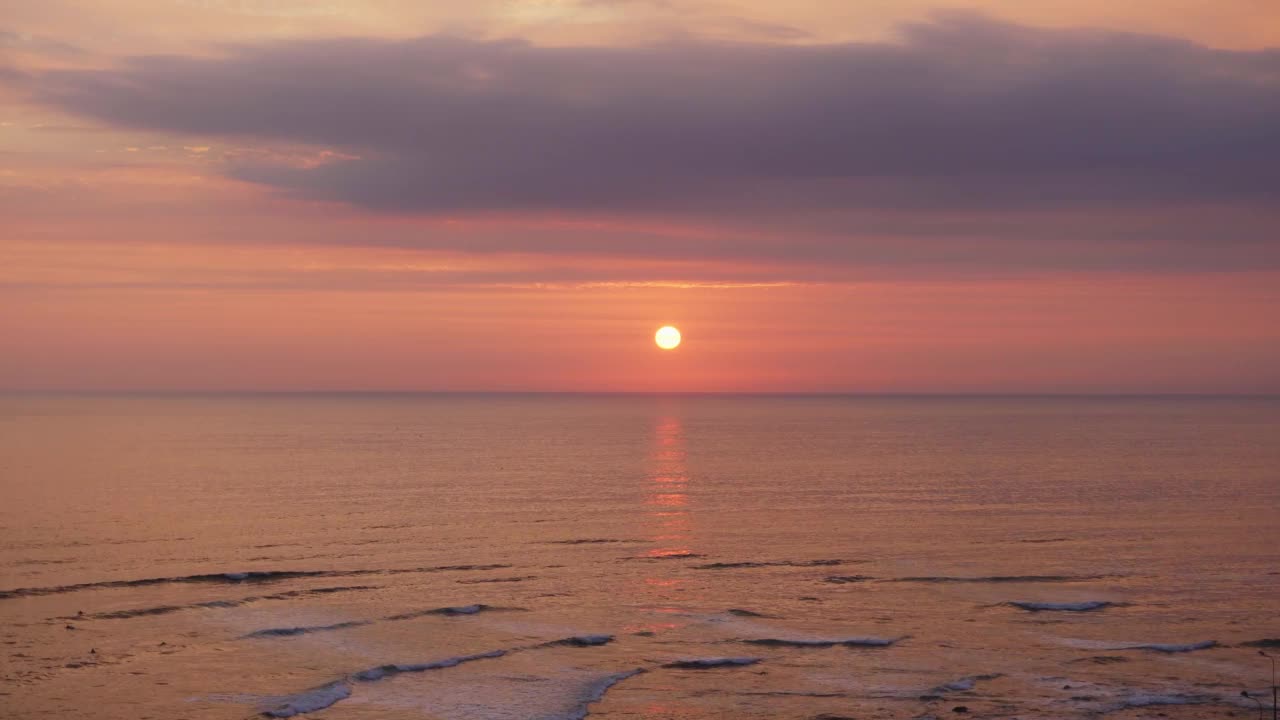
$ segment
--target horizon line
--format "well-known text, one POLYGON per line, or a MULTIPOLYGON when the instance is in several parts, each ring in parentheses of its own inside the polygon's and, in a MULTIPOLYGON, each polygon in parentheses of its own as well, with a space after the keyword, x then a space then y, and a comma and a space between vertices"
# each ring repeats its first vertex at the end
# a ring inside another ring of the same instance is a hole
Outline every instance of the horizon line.
POLYGON ((0 396, 149 396, 158 397, 205 396, 416 396, 572 396, 619 397, 800 397, 899 398, 1207 398, 1280 399, 1280 392, 1146 392, 1124 391, 1062 392, 1046 391, 802 391, 745 391, 578 390, 411 390, 315 389, 293 390, 231 389, 208 390, 188 389, 0 389, 0 396))

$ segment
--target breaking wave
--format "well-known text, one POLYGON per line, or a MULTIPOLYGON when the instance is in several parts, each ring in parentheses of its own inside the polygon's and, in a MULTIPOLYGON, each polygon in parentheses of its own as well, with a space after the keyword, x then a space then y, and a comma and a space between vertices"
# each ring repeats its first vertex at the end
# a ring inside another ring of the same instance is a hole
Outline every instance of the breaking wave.
POLYGON ((380 586, 357 585, 317 588, 243 597, 239 599, 209 601, 180 605, 168 605, 61 617, 56 620, 86 620, 125 619, 137 617, 160 615, 187 610, 232 608, 262 601, 283 600, 342 592, 378 589, 380 586))
POLYGON ((237 584, 274 582, 302 578, 374 576, 455 571, 477 571, 511 568, 507 563, 486 565, 456 565, 412 568, 365 570, 274 571, 254 571, 199 574, 185 576, 106 581, 45 587, 35 587, 0 590, 0 599, 40 596, 98 589, 154 586, 168 584, 237 584))
POLYGON ((402 673, 417 673, 431 670, 451 668, 467 662, 502 657, 508 654, 510 650, 501 649, 470 655, 452 657, 441 660, 424 663, 402 664, 387 664, 360 671, 351 675, 351 679, 363 682, 371 682, 402 673))
POLYGON ((283 698, 283 702, 275 707, 263 711, 262 715, 273 718, 289 718, 298 715, 313 712, 327 708, 351 696, 352 689, 346 681, 336 681, 319 687, 308 690, 283 698))
POLYGON ((894 578, 885 580, 885 582, 924 583, 1064 583, 1093 581, 1115 577, 1110 575, 995 575, 970 577, 958 576, 925 576, 894 578))
POLYGON ((764 658, 754 657, 716 657, 712 658, 681 659, 665 663, 660 667, 674 669, 710 669, 728 667, 735 667, 752 665, 761 662, 764 658))
POLYGON ((835 559, 822 559, 818 560, 798 561, 785 560, 781 561, 756 561, 734 562, 719 562, 692 566, 692 569, 707 570, 756 568, 767 567, 817 567, 842 565, 849 561, 835 559))
POLYGON ((471 604, 460 606, 452 606, 408 612, 384 617, 383 621, 399 621, 413 619, 433 615, 455 616, 472 615, 487 611, 499 609, 492 606, 481 604, 471 604))
POLYGON ((598 646, 610 643, 616 638, 612 635, 602 634, 596 634, 592 635, 585 635, 575 636, 547 642, 536 647, 553 647, 557 646, 586 647, 598 646))
POLYGON ((772 619, 777 619, 778 616, 766 614, 744 609, 736 608, 732 608, 726 611, 729 614, 741 617, 772 619))
MULTIPOLYGON (((295 694, 270 698, 261 712, 263 716, 273 718, 287 718, 325 709, 351 696, 354 684, 375 682, 404 673, 417 673, 452 668, 465 663, 504 657, 511 653, 555 646, 589 647, 606 644, 614 639, 612 635, 581 635, 531 646, 493 650, 475 654, 455 656, 422 663, 385 664, 352 673, 342 678, 295 694)), ((565 716, 566 720, 580 720, 586 717, 590 705, 600 700, 608 690, 619 682, 644 671, 642 668, 603 677, 589 686, 573 710, 565 716)), ((720 659, 730 661, 742 661, 747 659, 720 659)))
POLYGON ((1212 648, 1218 646, 1218 642, 1213 640, 1199 642, 1179 644, 1165 643, 1145 643, 1120 646, 1112 649, 1125 650, 1147 650, 1166 653, 1180 653, 1212 648))
POLYGON ((828 639, 805 639, 771 638, 744 639, 739 642, 774 647, 825 648, 838 646, 853 647, 890 647, 903 638, 856 637, 850 638, 828 639))
POLYGON ((369 625, 373 621, 349 621, 323 626, 305 626, 282 628, 272 628, 255 631, 245 636, 249 638, 262 637, 285 637, 327 631, 338 630, 369 625))
POLYGON ((273 718, 287 718, 324 709, 352 696, 352 682, 373 682, 396 674, 454 667, 465 662, 504 656, 506 649, 471 655, 459 656, 422 664, 391 664, 363 670, 341 679, 295 694, 275 699, 270 703, 272 707, 263 710, 262 715, 273 718))
POLYGON ((701 558, 706 556, 697 553, 681 551, 675 552, 664 552, 652 555, 632 556, 621 558, 621 560, 643 560, 647 561, 668 560, 693 559, 701 558))
POLYGON ((561 717, 551 720, 583 720, 590 714, 590 706, 602 700, 607 692, 619 683, 644 672, 644 669, 638 668, 632 670, 608 675, 588 685, 575 708, 561 717))
POLYGON ((199 574, 185 576, 81 583, 61 586, 20 588, 0 591, 0 599, 49 595, 96 589, 138 587, 167 584, 190 583, 234 583, 267 582, 306 577, 327 577, 348 574, 344 571, 261 571, 257 572, 247 572, 199 574))
POLYGON ((1031 612, 1051 611, 1084 612, 1103 609, 1109 607, 1117 606, 1119 604, 1109 601, 1058 602, 1012 601, 1006 604, 1031 612))
POLYGON ((446 607, 402 613, 373 620, 357 620, 319 626, 304 626, 281 628, 271 628, 255 631, 244 636, 246 638, 277 637, 286 637, 320 632, 340 630, 371 625, 380 622, 402 621, 435 615, 452 616, 465 616, 498 609, 492 606, 480 604, 446 607))
POLYGON ((936 686, 930 690, 930 694, 935 695, 941 695, 953 692, 966 692, 974 689, 978 681, 992 680, 1001 676, 997 674, 989 674, 985 675, 980 675, 968 676, 946 683, 936 686))
POLYGON ((647 542, 643 540, 606 538, 585 538, 581 539, 573 539, 549 541, 545 544, 571 545, 594 544, 640 543, 647 542))

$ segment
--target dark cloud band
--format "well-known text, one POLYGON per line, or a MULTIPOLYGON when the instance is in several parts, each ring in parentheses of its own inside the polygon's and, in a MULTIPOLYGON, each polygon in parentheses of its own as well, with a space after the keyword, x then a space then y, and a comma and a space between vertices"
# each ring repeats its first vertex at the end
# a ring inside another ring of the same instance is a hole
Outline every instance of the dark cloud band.
MULTIPOLYGON (((378 211, 416 213, 557 211, 700 216, 714 221, 786 223, 794 217, 822 225, 821 237, 855 237, 867 213, 909 212, 939 220, 963 217, 971 227, 974 213, 1060 213, 1085 209, 1105 214, 1157 214, 1170 207, 1241 208, 1232 238, 1210 237, 1155 222, 1139 242, 1210 246, 1225 242, 1244 264, 1276 261, 1275 215, 1264 210, 1280 199, 1280 51, 1220 51, 1169 38, 1099 31, 1036 29, 955 13, 904 28, 897 42, 813 46, 682 42, 659 46, 553 48, 442 37, 397 41, 357 39, 296 41, 234 49, 222 57, 139 57, 111 70, 54 72, 41 76, 34 92, 45 103, 116 125, 206 136, 233 136, 320 146, 354 156, 304 167, 258 163, 228 165, 230 174, 304 198, 344 202, 378 211)), ((998 236, 1002 226, 994 223, 973 237, 998 236)), ((1116 235, 1100 224, 1098 238, 1116 235)))

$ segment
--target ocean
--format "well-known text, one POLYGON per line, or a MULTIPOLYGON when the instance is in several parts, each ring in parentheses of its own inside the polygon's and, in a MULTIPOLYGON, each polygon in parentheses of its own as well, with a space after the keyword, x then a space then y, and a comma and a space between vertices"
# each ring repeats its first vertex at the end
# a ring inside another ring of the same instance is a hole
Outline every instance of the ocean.
POLYGON ((368 394, 248 395, 9 395, 0 401, 0 716, 8 719, 239 720, 255 716, 393 720, 814 718, 1251 718, 1271 703, 1272 665, 1259 651, 1280 655, 1280 399, 1199 397, 961 397, 368 394))

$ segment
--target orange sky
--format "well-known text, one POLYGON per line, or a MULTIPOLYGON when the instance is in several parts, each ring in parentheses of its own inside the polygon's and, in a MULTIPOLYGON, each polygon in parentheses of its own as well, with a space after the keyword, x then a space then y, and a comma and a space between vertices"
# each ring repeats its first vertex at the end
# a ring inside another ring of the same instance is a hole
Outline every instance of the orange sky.
MULTIPOLYGON (((112 72, 152 52, 215 59, 234 47, 352 36, 389 39, 440 35, 527 39, 536 47, 649 47, 670 41, 758 47, 893 42, 903 22, 927 21, 936 4, 921 2, 582 2, 535 0, 457 4, 392 0, 120 0, 96 3, 18 0, 0 29, 0 390, 487 390, 877 392, 1280 392, 1280 266, 1272 262, 1280 224, 1265 202, 1217 195, 1087 200, 1091 204, 929 207, 789 204, 760 212, 746 199, 740 212, 713 194, 692 204, 528 207, 384 208, 350 199, 318 197, 235 173, 246 162, 307 169, 368 157, 371 149, 281 133, 264 136, 118 119, 39 94, 48 72, 73 69, 112 72), (663 323, 680 326, 686 343, 673 353, 656 350, 651 333, 663 323)), ((969 0, 962 8, 1003 22, 1053 30, 1084 27, 1166 37, 1241 54, 1280 46, 1280 17, 1266 1, 1030 2, 969 0)))

